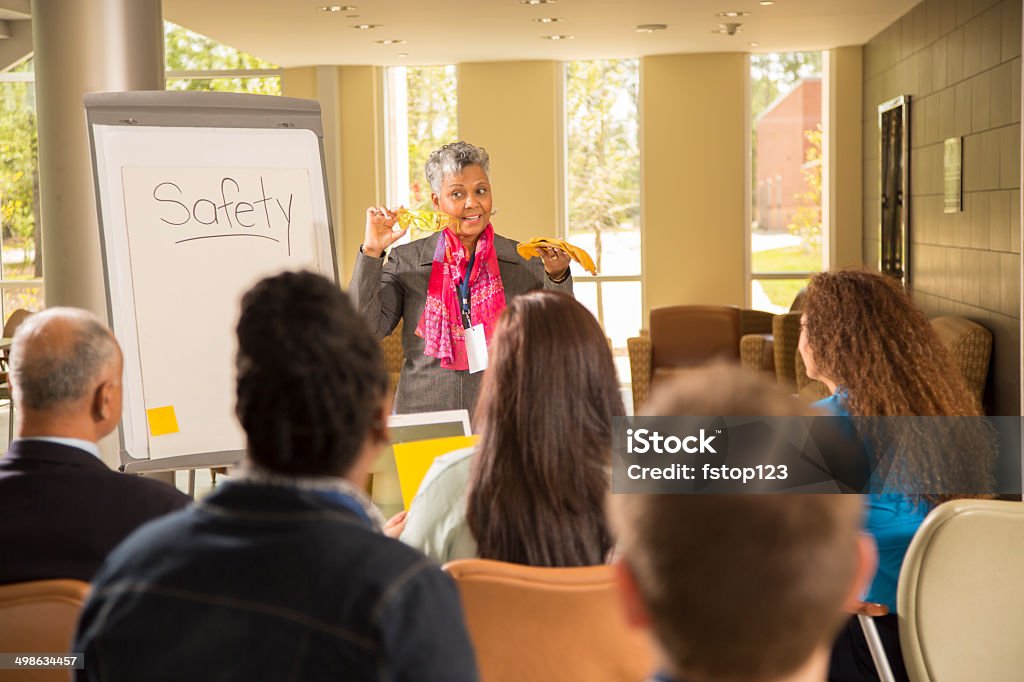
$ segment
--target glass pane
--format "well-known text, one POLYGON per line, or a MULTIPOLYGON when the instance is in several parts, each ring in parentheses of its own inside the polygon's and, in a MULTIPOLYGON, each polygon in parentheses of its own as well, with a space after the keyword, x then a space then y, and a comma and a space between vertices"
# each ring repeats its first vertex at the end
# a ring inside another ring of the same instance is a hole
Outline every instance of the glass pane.
POLYGON ((408 198, 402 204, 414 208, 429 208, 431 204, 431 191, 424 174, 425 164, 430 153, 442 145, 458 141, 457 118, 457 87, 455 65, 440 66, 406 67, 406 100, 408 167, 408 198))
POLYGON ((574 282, 574 295, 577 301, 583 305, 600 321, 597 297, 597 283, 583 281, 581 282, 574 282))
POLYGON ((613 347, 619 349, 625 349, 627 338, 637 336, 643 324, 642 315, 642 290, 640 281, 632 282, 604 282, 600 284, 604 314, 603 318, 605 334, 612 340, 613 347))
POLYGON ((190 79, 178 78, 166 79, 166 90, 173 90, 236 92, 243 93, 269 95, 281 95, 281 79, 277 76, 260 76, 262 77, 190 79))
POLYGON ((794 299, 801 289, 807 286, 809 279, 804 278, 800 279, 792 279, 752 280, 752 309, 767 311, 777 314, 788 312, 794 299))
POLYGON ((629 337, 638 336, 643 323, 642 316, 642 290, 640 281, 633 282, 600 282, 602 302, 604 313, 604 331, 611 341, 618 380, 621 385, 627 385, 631 383, 630 367, 626 341, 629 337))
POLYGON ((170 22, 164 21, 165 66, 168 71, 187 71, 241 69, 266 69, 277 68, 277 65, 254 56, 237 50, 212 39, 170 22))
POLYGON ((821 173, 822 147, 821 52, 758 53, 750 56, 752 123, 752 245, 751 269, 753 273, 815 271, 822 269, 821 173))
MULTIPOLYGON (((566 69, 565 99, 567 151, 568 241, 590 252, 600 275, 639 275, 641 271, 640 244, 640 176, 637 104, 639 76, 637 59, 568 62, 566 69)), ((583 270, 573 264, 574 274, 583 274, 583 270)))
POLYGON ((5 321, 16 309, 24 309, 36 312, 44 309, 44 292, 42 287, 4 287, 2 293, 2 314, 5 321))
POLYGON ((38 212, 38 183, 37 144, 34 89, 33 83, 5 82, 0 84, 0 217, 2 241, 0 247, 0 278, 8 280, 41 278, 40 235, 36 229, 36 216, 38 212))

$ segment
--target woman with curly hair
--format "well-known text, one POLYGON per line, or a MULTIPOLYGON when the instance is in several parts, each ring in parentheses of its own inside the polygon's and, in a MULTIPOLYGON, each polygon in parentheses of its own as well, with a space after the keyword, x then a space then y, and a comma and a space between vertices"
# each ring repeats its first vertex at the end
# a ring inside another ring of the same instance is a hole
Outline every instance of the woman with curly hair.
MULTIPOLYGON (((835 415, 850 417, 871 455, 874 472, 869 485, 865 530, 875 537, 879 550, 879 567, 865 600, 885 604, 891 613, 875 620, 897 679, 907 679, 899 646, 895 599, 900 567, 912 537, 933 506, 956 497, 975 496, 992 490, 992 440, 981 420, 924 420, 884 418, 919 416, 924 417, 982 416, 981 408, 966 387, 959 370, 927 320, 895 279, 874 272, 852 270, 822 273, 811 279, 804 302, 799 349, 809 377, 823 382, 833 394, 815 405, 835 415)), ((852 618, 833 648, 829 680, 877 680, 865 639, 856 620, 852 618)))
POLYGON ((476 447, 444 455, 435 460, 412 503, 401 539, 441 562, 476 557, 537 566, 584 566, 605 563, 613 544, 602 507, 609 490, 613 418, 625 415, 609 344, 596 319, 584 306, 565 294, 537 290, 512 299, 497 322, 489 366, 485 372, 475 416, 482 437, 476 447))

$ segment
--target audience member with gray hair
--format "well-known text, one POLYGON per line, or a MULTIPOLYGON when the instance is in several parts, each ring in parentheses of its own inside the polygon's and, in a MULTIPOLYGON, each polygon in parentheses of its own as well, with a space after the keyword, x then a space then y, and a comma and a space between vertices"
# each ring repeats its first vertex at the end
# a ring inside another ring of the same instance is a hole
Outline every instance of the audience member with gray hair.
POLYGON ((490 218, 496 213, 488 174, 490 161, 486 150, 460 140, 433 151, 425 164, 425 174, 431 188, 432 209, 456 218, 455 224, 419 241, 393 247, 385 263, 385 251, 403 237, 406 230, 396 230, 398 210, 373 205, 367 209, 365 231, 349 292, 379 339, 389 335, 404 320, 402 336, 404 358, 395 404, 397 414, 474 407, 480 386, 479 356, 484 360, 498 316, 511 298, 540 288, 572 293, 568 254, 557 248, 544 249, 542 259, 526 261, 518 254, 515 241, 496 234, 490 218))
POLYGON ((97 442, 115 429, 121 417, 123 359, 115 338, 99 318, 83 310, 57 307, 28 317, 16 332, 11 349, 9 374, 17 419, 15 439, 0 462, 0 543, 6 558, 0 565, 0 584, 55 578, 90 580, 108 554, 122 539, 144 522, 189 504, 190 498, 171 487, 155 481, 113 472, 101 460, 97 442))

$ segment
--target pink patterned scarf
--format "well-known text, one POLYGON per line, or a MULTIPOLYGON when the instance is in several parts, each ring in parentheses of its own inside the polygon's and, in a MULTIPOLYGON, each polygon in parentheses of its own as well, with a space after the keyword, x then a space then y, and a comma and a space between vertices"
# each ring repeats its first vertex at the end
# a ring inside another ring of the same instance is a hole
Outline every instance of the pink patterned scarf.
MULTIPOLYGON (((458 288, 465 275, 469 259, 459 239, 449 228, 441 232, 433 258, 425 306, 415 333, 425 340, 424 354, 438 358, 445 369, 469 370, 458 288)), ((504 290, 495 249, 493 228, 489 223, 477 241, 474 266, 470 276, 470 314, 472 325, 483 323, 486 338, 489 345, 497 317, 506 306, 504 290)))

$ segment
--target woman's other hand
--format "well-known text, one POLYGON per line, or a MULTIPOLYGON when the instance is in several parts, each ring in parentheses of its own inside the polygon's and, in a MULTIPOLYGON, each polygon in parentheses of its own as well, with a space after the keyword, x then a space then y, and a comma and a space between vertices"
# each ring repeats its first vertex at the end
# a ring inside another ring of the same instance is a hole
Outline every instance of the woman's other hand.
POLYGON ((383 533, 387 536, 394 539, 398 539, 405 528, 408 513, 404 510, 389 518, 383 527, 383 533))
POLYGON ((383 206, 372 206, 366 209, 366 221, 364 237, 362 248, 364 254, 373 257, 380 257, 384 251, 405 234, 406 229, 394 232, 393 228, 397 220, 397 212, 394 212, 383 206))
POLYGON ((546 273, 553 279, 559 279, 564 275, 570 264, 571 258, 564 250, 554 247, 544 247, 542 253, 542 259, 546 273))

